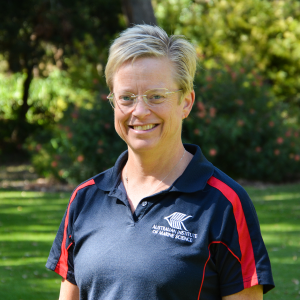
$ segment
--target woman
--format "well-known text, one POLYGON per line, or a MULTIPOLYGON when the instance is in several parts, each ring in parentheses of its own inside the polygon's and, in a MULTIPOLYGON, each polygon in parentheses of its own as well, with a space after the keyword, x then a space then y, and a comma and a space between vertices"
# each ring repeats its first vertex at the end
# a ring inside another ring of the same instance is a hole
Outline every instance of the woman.
POLYGON ((120 156, 114 167, 90 179, 77 187, 72 195, 66 212, 55 240, 46 266, 62 276, 60 300, 88 299, 92 300, 105 299, 173 299, 194 299, 258 300, 263 298, 263 293, 274 287, 269 259, 262 239, 256 214, 248 195, 238 184, 207 161, 197 145, 183 145, 181 138, 182 121, 190 114, 194 101, 193 80, 196 68, 196 53, 191 44, 181 37, 175 36, 170 37, 160 28, 147 25, 138 25, 125 31, 112 44, 106 70, 106 79, 111 92, 108 97, 114 109, 115 130, 128 146, 128 150, 120 156))

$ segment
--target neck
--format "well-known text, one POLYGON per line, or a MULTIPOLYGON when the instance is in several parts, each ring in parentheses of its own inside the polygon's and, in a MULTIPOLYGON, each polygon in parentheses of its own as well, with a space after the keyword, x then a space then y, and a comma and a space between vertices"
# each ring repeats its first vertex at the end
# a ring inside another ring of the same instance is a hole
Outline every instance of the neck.
POLYGON ((172 169, 180 160, 183 156, 185 150, 182 144, 175 148, 171 147, 167 150, 161 151, 155 151, 151 150, 143 153, 136 152, 129 148, 128 151, 128 159, 126 167, 126 171, 128 176, 133 180, 140 183, 147 182, 153 182, 158 180, 162 180, 169 172, 173 173, 172 169))
POLYGON ((129 148, 128 159, 127 163, 122 173, 122 179, 125 185, 130 206, 133 213, 140 200, 147 196, 165 189, 171 185, 184 171, 191 160, 193 155, 186 151, 181 142, 178 147, 169 147, 169 151, 156 152, 152 150, 147 152, 147 154, 142 154, 136 152, 129 148))

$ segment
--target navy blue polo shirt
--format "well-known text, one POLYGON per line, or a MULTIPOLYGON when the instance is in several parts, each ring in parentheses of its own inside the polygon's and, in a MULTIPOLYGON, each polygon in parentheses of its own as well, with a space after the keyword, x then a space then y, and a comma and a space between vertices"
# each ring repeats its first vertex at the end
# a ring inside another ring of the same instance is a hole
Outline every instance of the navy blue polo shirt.
POLYGON ((121 171, 127 160, 128 155, 127 151, 120 156, 113 168, 97 175, 80 185, 74 190, 50 252, 46 267, 53 270, 72 283, 79 286, 81 300, 146 299, 179 300, 219 300, 224 296, 229 295, 258 284, 263 285, 264 293, 274 287, 268 255, 261 234, 255 209, 245 190, 233 180, 206 160, 198 146, 192 145, 185 145, 186 150, 193 154, 193 158, 182 175, 168 189, 142 199, 132 215, 126 193, 121 181, 121 171))

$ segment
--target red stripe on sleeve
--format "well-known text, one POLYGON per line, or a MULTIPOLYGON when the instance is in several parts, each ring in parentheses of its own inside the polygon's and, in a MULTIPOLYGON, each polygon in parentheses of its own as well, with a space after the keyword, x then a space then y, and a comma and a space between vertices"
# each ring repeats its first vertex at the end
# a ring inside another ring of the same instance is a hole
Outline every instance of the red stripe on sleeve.
POLYGON ((248 227, 246 221, 243 209, 239 198, 235 191, 227 185, 218 179, 212 176, 208 181, 208 184, 217 189, 231 202, 233 209, 234 216, 236 221, 238 234, 239 238, 239 242, 241 253, 241 265, 242 273, 244 284, 244 288, 248 288, 258 284, 258 281, 256 268, 253 248, 248 227))
POLYGON ((67 210, 66 219, 65 217, 64 231, 63 238, 61 246, 61 254, 58 262, 55 269, 55 272, 62 276, 62 277, 66 279, 68 270, 68 249, 66 249, 67 230, 69 218, 69 211, 71 203, 72 203, 76 196, 78 191, 83 188, 87 186, 94 185, 95 183, 93 179, 84 183, 76 188, 71 197, 67 210))

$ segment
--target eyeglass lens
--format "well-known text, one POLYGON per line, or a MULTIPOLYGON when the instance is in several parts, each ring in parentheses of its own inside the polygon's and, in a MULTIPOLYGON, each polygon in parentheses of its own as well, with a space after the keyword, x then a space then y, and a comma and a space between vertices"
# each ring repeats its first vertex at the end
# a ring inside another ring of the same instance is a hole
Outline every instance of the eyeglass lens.
POLYGON ((154 106, 162 103, 166 101, 169 95, 169 94, 173 94, 175 92, 170 92, 166 89, 152 89, 154 90, 149 90, 144 93, 145 94, 139 95, 135 95, 132 93, 127 92, 119 94, 114 94, 114 96, 110 98, 109 98, 112 103, 112 104, 115 108, 115 101, 119 105, 124 108, 129 108, 135 105, 138 101, 138 96, 142 97, 145 103, 150 106, 154 106))

